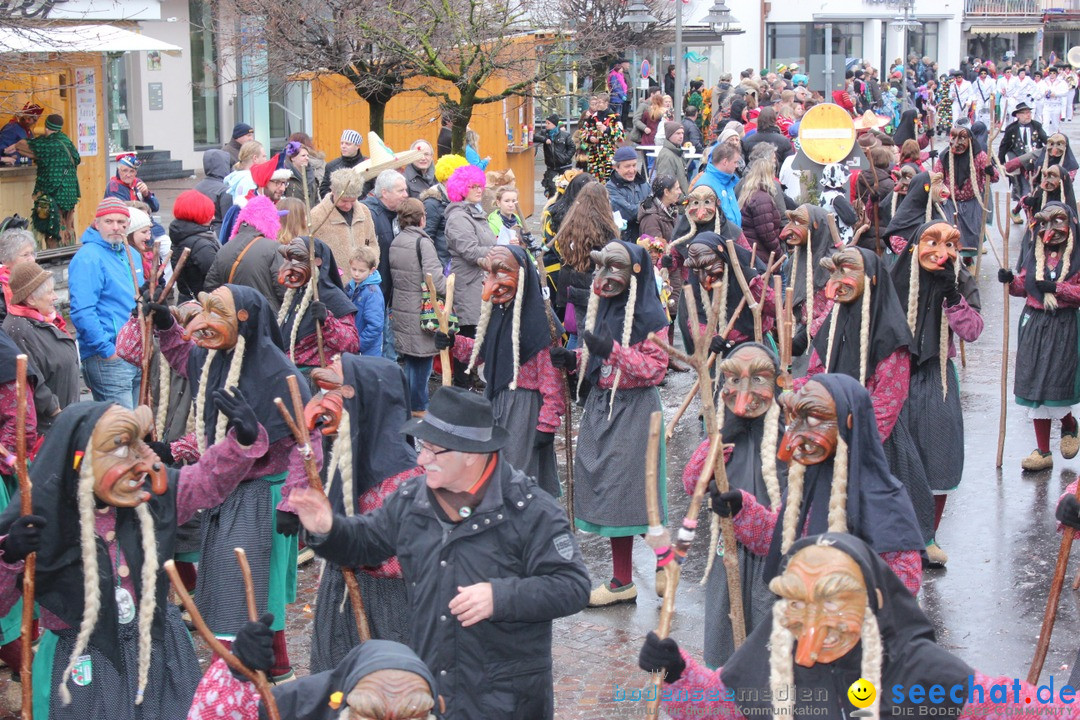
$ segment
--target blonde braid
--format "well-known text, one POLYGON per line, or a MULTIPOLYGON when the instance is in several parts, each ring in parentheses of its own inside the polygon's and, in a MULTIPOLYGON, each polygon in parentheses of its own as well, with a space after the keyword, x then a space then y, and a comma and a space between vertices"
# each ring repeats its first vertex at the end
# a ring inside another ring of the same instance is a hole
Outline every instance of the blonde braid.
POLYGON ((519 266, 518 277, 518 286, 513 313, 512 343, 513 357, 513 375, 512 380, 509 386, 509 390, 516 390, 520 367, 520 324, 523 304, 524 304, 523 296, 526 282, 525 277, 525 266, 519 266))
POLYGON ((158 570, 158 554, 154 520, 145 502, 134 508, 140 525, 143 559, 140 590, 138 624, 139 638, 138 649, 137 690, 135 704, 141 706, 150 668, 152 642, 151 629, 156 609, 156 593, 158 570))
MULTIPOLYGON (((948 359, 949 343, 951 335, 951 329, 949 324, 948 317, 942 307, 941 314, 939 336, 939 369, 941 376, 941 382, 943 394, 943 400, 947 398, 948 394, 948 359)), ((954 267, 957 283, 959 279, 960 263, 955 263, 954 267)))
MULTIPOLYGON (((881 681, 883 662, 883 649, 879 625, 873 612, 868 606, 865 611, 861 632, 862 657, 861 666, 861 677, 867 679, 875 688, 881 686, 881 681)), ((876 696, 869 709, 871 713, 868 717, 872 720, 880 720, 880 696, 876 696)))
POLYGON ((285 290, 281 306, 278 312, 276 320, 279 327, 283 325, 288 315, 295 297, 295 289, 290 287, 285 290))
POLYGON ((918 309, 918 300, 920 276, 920 264, 914 254, 914 245, 910 251, 912 254, 909 278, 909 291, 907 301, 907 314, 906 318, 909 329, 913 334, 916 333, 918 309))
MULTIPOLYGON (((714 293, 719 292, 721 295, 717 314, 718 318, 716 324, 717 332, 723 332, 727 325, 727 301, 729 285, 729 273, 725 270, 722 282, 720 288, 712 290, 714 293)), ((714 395, 719 392, 720 384, 722 380, 722 374, 717 372, 714 379, 713 386, 714 395)), ((718 427, 722 425, 723 410, 724 406, 720 404, 718 414, 718 427)), ((694 301, 694 295, 692 289, 690 291, 690 301, 694 301)), ((695 328, 691 332, 692 334, 699 329, 695 328)))
POLYGON ((848 533, 846 508, 848 493, 848 447, 843 438, 838 436, 833 465, 833 479, 830 495, 828 515, 828 532, 848 533))
POLYGON ((789 468, 787 501, 784 507, 784 512, 782 522, 782 533, 781 554, 786 554, 795 541, 798 530, 797 525, 801 508, 806 466, 794 462, 789 468))
POLYGON ((706 585, 710 574, 714 565, 714 561, 717 555, 721 554, 722 548, 720 541, 720 517, 715 512, 711 512, 710 533, 709 544, 706 546, 711 550, 708 554, 706 567, 702 578, 699 582, 699 585, 706 585))
POLYGON ((491 300, 482 301, 481 311, 476 330, 470 359, 465 371, 467 375, 474 367, 485 339, 490 320, 491 314, 493 310, 493 305, 491 300))
MULTIPOLYGON (((592 331, 595 325, 600 297, 595 292, 590 292, 585 321, 584 330, 579 326, 580 331, 579 336, 586 331, 592 331)), ((582 342, 580 346, 581 351, 580 358, 578 365, 578 371, 577 390, 579 394, 585 377, 587 373, 589 354, 588 346, 582 342)))
POLYGON ((788 600, 781 598, 774 603, 772 611, 772 624, 769 643, 769 682, 772 699, 773 716, 774 720, 791 720, 794 716, 794 712, 796 692, 794 688, 793 651, 796 637, 782 624, 788 607, 788 600))
POLYGON ((831 359, 832 355, 840 304, 835 301, 831 312, 830 324, 827 342, 827 351, 825 361, 825 371, 830 373, 831 359))
POLYGON ((342 479, 342 497, 346 516, 350 517, 355 515, 357 502, 354 489, 353 460, 353 448, 351 438, 351 420, 349 412, 345 411, 342 415, 338 431, 338 437, 335 441, 333 449, 338 470, 342 479))
POLYGON ((781 492, 777 472, 777 449, 780 408, 779 404, 774 401, 770 406, 765 416, 762 443, 760 448, 761 470, 762 476, 770 502, 770 507, 774 510, 778 510, 781 502, 781 492))
POLYGON ((172 372, 170 366, 162 357, 158 364, 158 390, 159 394, 157 411, 155 419, 155 428, 158 439, 164 440, 169 404, 172 372))
POLYGON ((66 667, 61 675, 59 693, 63 706, 70 705, 72 697, 67 684, 79 659, 87 648, 101 609, 101 594, 99 581, 94 509, 94 487, 95 479, 92 467, 94 453, 92 443, 88 442, 81 460, 76 498, 80 525, 80 542, 83 576, 84 604, 82 621, 66 667))
POLYGON ((955 157, 951 150, 948 153, 948 172, 947 185, 950 192, 950 198, 953 202, 955 214, 959 212, 958 203, 956 199, 955 172, 955 157))
POLYGON ((207 386, 210 367, 218 352, 216 349, 209 349, 200 372, 199 387, 195 399, 195 430, 197 447, 200 454, 204 454, 207 448, 205 422, 205 405, 208 392, 207 386))
POLYGON ((813 333, 811 329, 813 324, 814 316, 815 294, 816 290, 814 283, 813 274, 811 270, 812 264, 812 255, 809 247, 806 248, 807 258, 806 266, 804 270, 805 278, 804 277, 806 297, 805 302, 806 326, 808 342, 813 339, 813 333))
POLYGON ((865 274, 864 279, 864 291, 862 299, 862 305, 860 329, 860 370, 859 383, 865 386, 868 360, 870 321, 871 291, 871 284, 869 276, 865 274))
POLYGON ((295 364, 295 347, 301 320, 306 312, 313 298, 313 287, 309 284, 305 291, 295 315, 292 326, 289 341, 289 357, 295 364))
MULTIPOLYGON (((624 349, 629 347, 632 334, 637 291, 637 275, 631 275, 629 285, 629 295, 624 308, 624 317, 623 330, 621 338, 621 344, 624 349)), ((622 372, 621 368, 616 370, 610 396, 608 420, 612 417, 615 396, 621 379, 622 372)))
MULTIPOLYGON (((1040 237, 1035 244, 1035 258, 1036 262, 1035 271, 1035 277, 1036 281, 1041 281, 1045 279, 1045 248, 1040 237)), ((1058 306, 1055 295, 1051 293, 1044 293, 1042 304, 1047 311, 1054 312, 1058 306)))
MULTIPOLYGON (((237 343, 233 350, 225 383, 221 389, 225 390, 229 388, 238 386, 246 344, 245 338, 241 335, 237 339, 237 343)), ((214 442, 220 442, 226 435, 229 417, 214 410, 216 420, 214 442)))

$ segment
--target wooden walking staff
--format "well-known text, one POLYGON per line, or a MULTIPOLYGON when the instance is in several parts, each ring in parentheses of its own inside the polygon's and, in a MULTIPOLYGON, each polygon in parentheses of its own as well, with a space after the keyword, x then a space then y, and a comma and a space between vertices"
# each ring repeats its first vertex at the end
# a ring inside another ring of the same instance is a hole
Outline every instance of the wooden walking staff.
MULTIPOLYGON (((687 285, 684 290, 689 293, 687 308, 689 325, 694 343, 694 354, 689 356, 650 333, 649 339, 672 355, 694 368, 698 375, 701 406, 707 433, 711 443, 710 457, 714 457, 723 443, 717 427, 717 417, 708 367, 708 346, 718 323, 718 294, 713 303, 704 329, 699 329, 696 301, 692 285, 687 285)), ((733 522, 731 517, 719 518, 725 548, 724 565, 726 569, 734 644, 737 649, 745 639, 745 622, 742 605, 742 586, 738 564, 733 522)), ((693 539, 699 510, 712 469, 707 463, 708 474, 704 473, 699 479, 689 511, 680 530, 675 552, 680 563, 693 539)), ((726 492, 730 489, 722 461, 714 476, 719 493, 726 492)), ((674 588, 669 578, 668 590, 673 596, 674 588)))
MULTIPOLYGON (((676 591, 681 575, 681 566, 695 537, 699 513, 709 482, 717 468, 723 468, 722 451, 723 445, 721 436, 713 436, 713 442, 696 484, 694 493, 673 548, 669 548, 671 558, 663 565, 667 581, 656 633, 662 640, 669 635, 675 608, 676 591)), ((731 618, 733 625, 735 648, 739 648, 745 639, 745 626, 740 585, 738 595, 731 594, 731 618)), ((646 705, 646 717, 657 718, 661 695, 662 673, 653 674, 654 694, 646 705)), ((731 592, 731 568, 735 568, 737 583, 738 579, 737 559, 733 550, 730 554, 725 546, 724 566, 729 573, 729 592, 731 592)), ((651 515, 648 538, 655 538, 650 543, 671 542, 666 529, 660 537, 653 535, 653 520, 651 515)), ((662 550, 657 549, 658 559, 662 550)), ((726 474, 722 479, 726 486, 726 474)), ((657 510, 656 518, 658 523, 659 514, 657 510)))
MULTIPOLYGON (((562 393, 566 410, 563 420, 565 463, 567 467, 566 476, 567 480, 566 491, 566 509, 572 533, 576 531, 574 512, 574 493, 572 433, 572 404, 569 375, 565 369, 561 369, 559 373, 562 384, 562 393)), ((545 308, 552 345, 561 344, 561 337, 557 332, 555 320, 554 309, 548 301, 547 271, 541 254, 536 261, 536 265, 545 302, 545 308)))
MULTIPOLYGON (((32 671, 33 616, 35 589, 36 552, 25 557, 22 591, 21 636, 21 666, 20 671, 21 693, 21 720, 32 720, 33 714, 32 671)), ((27 378, 27 355, 21 354, 16 357, 16 431, 15 468, 20 494, 20 515, 33 515, 32 488, 27 466, 27 447, 26 434, 28 389, 27 378)))
MULTIPOLYGON (((193 624, 199 634, 215 654, 222 658, 231 669, 242 674, 255 684, 269 720, 281 720, 273 693, 264 673, 253 671, 242 663, 214 634, 201 615, 193 599, 187 590, 176 568, 173 559, 164 561, 164 568, 181 602, 190 615, 193 624)), ((245 577, 245 585, 250 582, 249 577, 245 577)))
MULTIPOLYGON (((1001 468, 1003 464, 1003 457, 1006 427, 1008 396, 1007 386, 1008 378, 1008 366, 1010 335, 1010 305, 1009 284, 1003 284, 1003 332, 1001 366, 1001 376, 999 422, 997 451, 995 467, 1001 468)), ((1009 239, 1012 224, 1007 216, 1010 197, 1007 193, 1002 193, 997 196, 998 201, 996 209, 998 228, 1002 242, 1002 267, 1007 268, 1009 263, 1009 239)))
MULTIPOLYGON (((259 618, 257 611, 257 606, 251 569, 247 559, 245 550, 239 546, 233 549, 241 572, 243 580, 245 592, 245 599, 247 607, 250 622, 257 622, 259 618)), ((255 685, 266 684, 266 673, 263 671, 255 671, 257 678, 255 685)))
MULTIPOLYGON (((683 416, 694 398, 699 394, 700 378, 694 382, 665 431, 665 437, 668 442, 673 435, 676 426, 683 416)), ((722 336, 726 342, 734 326, 736 320, 741 312, 746 306, 746 297, 744 296, 741 300, 735 311, 732 315, 725 328, 722 336)), ((707 361, 708 368, 711 368, 716 358, 715 354, 710 354, 707 361)))
MULTIPOLYGON (((1050 590, 1034 657, 1026 681, 1032 684, 1037 683, 1046 658, 1055 621, 1060 597, 1063 586, 1074 535, 1076 531, 1066 527, 1062 535, 1060 546, 1050 590)), ((1080 484, 1077 485, 1076 497, 1080 500, 1080 484)))
MULTIPOLYGON (((309 265, 309 274, 313 281, 312 283, 313 301, 319 303, 318 278, 319 280, 319 267, 316 263, 314 236, 309 236, 308 241, 309 265)), ((320 369, 327 367, 323 338, 323 330, 321 321, 315 321, 315 327, 317 346, 317 351, 320 369)), ((306 172, 305 174, 304 184, 305 196, 305 203, 307 193, 306 172)), ((301 319, 297 318, 295 322, 299 323, 301 319)), ((301 169, 306 171, 306 167, 301 169)))
MULTIPOLYGON (((446 292, 444 301, 440 304, 438 300, 433 278, 430 273, 425 273, 425 281, 433 307, 438 318, 440 332, 447 333, 449 328, 449 317, 452 312, 455 282, 455 276, 452 272, 446 279, 446 292)), ((442 381, 442 386, 447 387, 452 386, 452 370, 450 350, 448 348, 440 350, 440 358, 442 381)))
MULTIPOLYGON (((291 414, 281 398, 277 397, 273 400, 282 417, 290 429, 297 443, 299 452, 303 458, 309 486, 320 493, 324 492, 323 486, 316 463, 310 447, 310 439, 303 426, 303 405, 296 376, 291 374, 287 379, 293 410, 291 414)), ((360 589, 353 569, 342 566, 341 571, 345 581, 348 594, 352 607, 361 643, 370 639, 370 632, 360 589)))
MULTIPOLYGON (((670 633, 671 618, 673 614, 675 593, 673 589, 677 583, 681 569, 678 563, 672 563, 674 555, 671 545, 670 534, 661 522, 658 483, 659 443, 663 412, 658 411, 651 413, 645 460, 645 496, 648 526, 646 540, 656 553, 658 567, 663 569, 667 582, 665 589, 657 633, 662 640, 670 633)), ((663 677, 661 673, 654 673, 652 679, 655 692, 649 696, 655 699, 649 701, 646 712, 646 717, 656 717, 663 677)))
MULTIPOLYGON (((145 317, 140 322, 142 346, 142 354, 139 399, 138 405, 149 405, 149 377, 151 361, 151 352, 153 336, 152 325, 149 317, 145 317)), ((159 278, 159 274, 164 264, 158 261, 159 242, 155 240, 154 244, 152 270, 149 285, 151 297, 156 287, 159 278)))

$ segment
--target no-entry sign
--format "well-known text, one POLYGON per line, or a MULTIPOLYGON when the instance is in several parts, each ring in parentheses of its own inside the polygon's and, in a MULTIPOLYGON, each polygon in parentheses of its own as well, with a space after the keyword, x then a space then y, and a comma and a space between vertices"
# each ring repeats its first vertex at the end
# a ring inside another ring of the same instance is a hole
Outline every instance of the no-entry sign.
POLYGON ((802 118, 799 131, 799 139, 802 150, 811 161, 824 165, 842 161, 849 155, 855 143, 856 134, 853 120, 846 110, 838 105, 829 103, 814 106, 802 118))

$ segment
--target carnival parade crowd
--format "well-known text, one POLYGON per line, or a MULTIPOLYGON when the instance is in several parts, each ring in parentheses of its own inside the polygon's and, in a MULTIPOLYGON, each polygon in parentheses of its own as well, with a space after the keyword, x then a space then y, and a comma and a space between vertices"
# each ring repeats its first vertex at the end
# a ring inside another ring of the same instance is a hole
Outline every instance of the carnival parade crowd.
MULTIPOLYGON (((1023 709, 1023 700, 990 692, 1006 680, 981 673, 941 646, 918 601, 923 578, 950 562, 936 535, 949 497, 965 477, 959 355, 983 333, 978 269, 989 257, 988 219, 1023 231, 1017 260, 990 273, 1022 302, 1011 393, 1030 418, 1037 443, 1018 470, 1036 473, 1054 467, 1053 426, 1065 461, 1080 453, 1080 243, 1074 155, 1062 128, 1073 121, 1077 75, 1070 65, 968 61, 945 75, 931 59, 912 57, 883 70, 857 63, 825 98, 796 64, 674 86, 674 67, 635 104, 626 61, 619 59, 573 121, 550 114, 533 136, 548 201, 535 218, 522 217, 516 180, 481 154, 484 140, 469 128, 463 153, 451 152, 451 126, 396 153, 375 133, 344 129, 330 161, 303 132, 272 154, 239 122, 222 148, 205 152, 203 179, 175 199, 167 228, 155 220, 162 204, 140 176, 138 153, 121 153, 103 198, 81 198, 64 118, 29 102, 0 132, 2 163, 38 166, 29 222, 7 217, 0 232, 0 612, 0 659, 18 676, 33 641, 31 709, 38 719, 384 718, 508 719, 559 718, 552 671, 553 620, 635 601, 634 537, 656 551, 656 594, 666 596, 657 632, 644 637, 638 664, 661 684, 662 708, 673 718, 806 714, 877 717, 918 712, 918 700, 884 692, 892 686, 979 687, 943 698, 938 714, 987 719, 1023 709), (666 638, 683 560, 698 533, 709 539, 701 658, 666 638), (298 566, 315 558, 321 563, 308 674, 294 672, 285 631, 298 566), (848 161, 814 165, 798 136, 808 111, 830 103, 846 111, 857 136, 848 161), (665 419, 659 389, 669 372, 697 372, 700 403, 665 419), (69 309, 60 312, 54 276, 34 260, 37 250, 76 243, 68 274, 69 309), (576 533, 607 538, 611 577, 590 578, 576 533), (671 467, 664 443, 674 432, 704 438, 685 467, 671 467), (670 480, 695 498, 681 525, 666 512, 670 480), (192 627, 215 651, 205 673, 196 658, 192 627), (861 678, 879 690, 865 703, 847 690, 861 678), (94 212, 87 228, 71 227, 77 202, 94 212), (991 185, 1008 178, 1007 206, 994 201, 991 185), (21 611, 25 587, 32 586, 33 622, 21 611)), ((1075 480, 1056 506, 1062 530, 1080 529, 1075 480)), ((1064 717, 1080 717, 1065 696, 1042 707, 1064 717)))

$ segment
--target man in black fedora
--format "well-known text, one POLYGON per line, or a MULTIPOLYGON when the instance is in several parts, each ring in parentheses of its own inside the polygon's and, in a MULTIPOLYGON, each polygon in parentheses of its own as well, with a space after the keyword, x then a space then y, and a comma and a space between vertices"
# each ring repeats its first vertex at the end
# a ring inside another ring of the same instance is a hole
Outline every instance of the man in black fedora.
MULTIPOLYGON (((1047 140, 1047 136, 1040 123, 1032 118, 1033 112, 1031 107, 1021 100, 1011 114, 1016 120, 1008 125, 1003 134, 998 151, 998 160, 1004 166, 1008 160, 1022 156, 1044 146, 1047 140)), ((1015 206, 1021 198, 1030 193, 1031 187, 1028 172, 1021 167, 1018 172, 1009 174, 1012 201, 1011 205, 1015 206)), ((1018 224, 1024 222, 1020 215, 1012 214, 1013 222, 1018 224)))
POLYGON ((418 461, 426 473, 408 480, 373 513, 349 517, 334 514, 325 495, 309 489, 293 491, 290 498, 308 534, 308 543, 318 555, 342 566, 376 565, 396 554, 409 590, 411 623, 410 644, 434 673, 447 706, 445 720, 524 718, 546 720, 554 716, 551 654, 552 620, 579 612, 587 604, 591 582, 564 511, 534 480, 503 462, 498 451, 510 441, 507 431, 495 425, 491 404, 484 396, 449 386, 434 393, 426 416, 408 421, 400 431, 419 441, 418 461))

